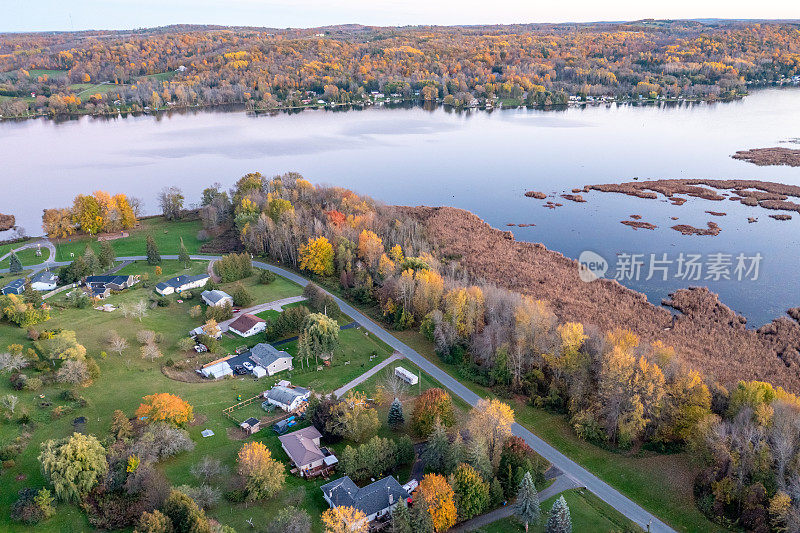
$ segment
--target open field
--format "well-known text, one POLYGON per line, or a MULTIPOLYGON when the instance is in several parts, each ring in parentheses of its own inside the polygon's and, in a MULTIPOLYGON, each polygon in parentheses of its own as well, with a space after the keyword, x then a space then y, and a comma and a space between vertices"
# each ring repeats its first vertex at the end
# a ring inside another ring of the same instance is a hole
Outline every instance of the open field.
MULTIPOLYGON (((189 253, 198 253, 201 243, 196 237, 201 225, 195 220, 169 222, 160 217, 142 219, 140 228, 129 230, 129 237, 109 241, 118 256, 124 256, 145 255, 146 251, 145 241, 148 234, 152 234, 159 250, 162 255, 179 253, 181 237, 189 253)), ((100 244, 95 237, 83 235, 56 240, 56 261, 70 261, 73 257, 69 254, 81 255, 89 243, 97 253, 100 248, 100 244)))
MULTIPOLYGON (((622 531, 642 531, 637 526, 589 491, 582 489, 571 489, 561 493, 569 506, 573 532, 615 533, 622 531)), ((477 530, 478 533, 518 533, 526 531, 522 523, 512 517, 500 520, 477 530)), ((550 510, 558 495, 541 502, 542 515, 539 524, 529 527, 529 533, 544 533, 546 521, 550 510)))
MULTIPOLYGON (((30 266, 40 264, 48 260, 50 254, 50 250, 44 246, 41 250, 41 256, 36 256, 36 248, 29 248, 18 252, 17 256, 20 260, 23 266, 30 266)), ((7 258, 0 262, 0 268, 9 268, 10 258, 7 258)))

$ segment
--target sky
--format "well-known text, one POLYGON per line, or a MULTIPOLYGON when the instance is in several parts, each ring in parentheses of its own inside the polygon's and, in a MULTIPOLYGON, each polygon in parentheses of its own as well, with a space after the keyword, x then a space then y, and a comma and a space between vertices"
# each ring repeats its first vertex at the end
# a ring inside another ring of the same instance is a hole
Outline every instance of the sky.
POLYGON ((0 32, 102 29, 128 29, 185 23, 275 27, 312 27, 348 23, 388 26, 427 24, 448 25, 514 23, 612 21, 654 18, 800 19, 800 3, 795 0, 673 0, 658 2, 643 2, 639 0, 569 0, 565 1, 501 0, 355 0, 135 0, 1 0, 3 6, 0 32))

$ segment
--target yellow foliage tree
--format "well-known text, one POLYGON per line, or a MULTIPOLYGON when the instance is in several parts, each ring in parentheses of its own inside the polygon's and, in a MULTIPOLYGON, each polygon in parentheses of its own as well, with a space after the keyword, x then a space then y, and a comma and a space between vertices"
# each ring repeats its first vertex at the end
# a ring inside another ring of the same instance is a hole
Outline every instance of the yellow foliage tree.
POLYGON ((457 519, 457 513, 454 501, 454 492, 452 488, 448 483, 444 476, 437 474, 426 474, 420 483, 414 495, 415 504, 420 505, 430 513, 433 525, 436 532, 442 532, 447 530, 455 524, 457 519))
POLYGON ((367 533, 369 528, 369 524, 363 511, 347 506, 338 506, 326 510, 321 517, 324 528, 326 533, 367 533))
POLYGON ((136 413, 137 418, 146 417, 147 422, 165 422, 173 424, 177 426, 181 426, 193 420, 193 407, 187 402, 178 396, 168 393, 158 393, 151 395, 145 396, 136 413))
POLYGON ((333 247, 325 236, 314 239, 309 239, 308 243, 300 246, 299 252, 300 260, 299 265, 301 269, 308 270, 318 275, 325 276, 329 276, 333 274, 334 270, 334 256, 333 247))
POLYGON ((507 404, 496 399, 481 399, 470 412, 468 425, 471 434, 485 441, 488 454, 494 465, 498 464, 504 443, 511 435, 511 427, 515 420, 513 409, 507 404))
POLYGON ((383 241, 374 232, 367 230, 362 230, 359 236, 357 252, 360 258, 366 262, 369 266, 373 266, 378 263, 378 261, 384 251, 383 241))

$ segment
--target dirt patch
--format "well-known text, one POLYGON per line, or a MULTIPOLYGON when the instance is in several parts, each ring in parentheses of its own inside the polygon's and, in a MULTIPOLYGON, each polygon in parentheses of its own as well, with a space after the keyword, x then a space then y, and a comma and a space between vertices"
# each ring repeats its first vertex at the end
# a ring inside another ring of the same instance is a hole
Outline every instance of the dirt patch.
POLYGON ((563 204, 554 202, 553 201, 549 201, 542 205, 545 207, 551 209, 556 209, 554 208, 559 207, 563 206, 563 204))
POLYGON ((4 231, 12 229, 15 225, 15 215, 8 215, 0 213, 0 231, 4 231))
POLYGON ((528 197, 538 199, 544 199, 548 196, 543 192, 530 190, 530 191, 525 192, 525 196, 528 197))
POLYGON ((770 148, 762 148, 738 151, 730 157, 735 159, 749 162, 759 166, 788 166, 795 167, 800 166, 800 150, 780 147, 774 147, 770 148))
POLYGON ((641 220, 642 216, 637 214, 633 214, 635 215, 630 215, 630 218, 634 220, 641 220))
POLYGON ((209 418, 205 415, 195 415, 193 419, 190 423, 189 425, 192 426, 198 426, 206 423, 208 419, 209 418))
POLYGON ((784 221, 791 220, 793 216, 786 214, 775 214, 773 215, 769 215, 769 217, 775 219, 775 220, 784 221))
POLYGON ((125 231, 121 231, 116 233, 106 233, 98 235, 97 242, 117 240, 123 238, 127 238, 129 235, 129 233, 125 231))
POLYGON ((622 220, 621 223, 628 226, 633 228, 635 230, 641 229, 656 230, 657 226, 651 223, 646 222, 637 220, 622 220))
POLYGON ((579 194, 561 194, 560 196, 565 199, 568 200, 579 203, 585 203, 586 199, 582 196, 579 194))
POLYGON ((241 428, 237 427, 230 427, 226 428, 227 439, 238 441, 245 440, 249 437, 241 428))
POLYGON ((613 280, 601 279, 586 284, 579 279, 577 262, 547 248, 541 244, 506 240, 503 231, 493 228, 471 213, 454 208, 402 207, 401 211, 419 221, 437 244, 437 253, 443 256, 460 257, 460 266, 475 280, 482 280, 547 301, 561 321, 576 321, 595 326, 604 331, 624 326, 637 333, 644 343, 660 340, 674 347, 679 357, 689 365, 726 385, 734 384, 741 379, 754 379, 772 382, 794 392, 800 392, 800 324, 786 315, 757 330, 746 329, 744 319, 720 302, 717 296, 706 289, 682 289, 670 295, 670 305, 683 313, 675 318, 667 309, 649 303, 644 295, 629 289, 613 280))
POLYGON ((188 383, 211 383, 212 381, 205 378, 198 374, 192 369, 179 369, 162 365, 161 372, 167 377, 176 381, 188 383))
POLYGON ((672 226, 672 229, 677 231, 684 235, 716 236, 721 232, 721 228, 714 222, 707 222, 707 228, 705 229, 683 224, 684 225, 678 225, 672 226))
POLYGON ((213 238, 212 240, 201 245, 200 250, 201 253, 212 254, 221 254, 241 251, 243 248, 238 235, 235 229, 232 228, 213 238))

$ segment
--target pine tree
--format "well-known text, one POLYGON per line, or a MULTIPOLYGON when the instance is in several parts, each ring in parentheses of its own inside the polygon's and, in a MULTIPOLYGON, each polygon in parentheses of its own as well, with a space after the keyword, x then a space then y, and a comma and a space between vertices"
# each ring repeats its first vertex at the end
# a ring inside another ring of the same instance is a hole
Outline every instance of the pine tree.
POLYGON ((190 261, 191 261, 189 253, 184 244, 182 237, 180 239, 180 247, 178 261, 184 264, 185 268, 189 268, 190 261))
POLYGON ((147 235, 146 242, 146 248, 147 258, 148 264, 153 265, 158 265, 161 261, 161 257, 154 239, 152 235, 147 235))
POLYGON ((545 529, 546 533, 572 533, 572 526, 569 508, 562 494, 554 503, 547 521, 545 529))
POLYGON ((446 458, 450 447, 450 442, 444 427, 437 418, 427 443, 422 453, 422 458, 426 465, 431 471, 439 473, 444 471, 446 458))
POLYGON ((24 299, 27 303, 31 304, 35 307, 40 307, 43 301, 41 294, 37 291, 33 289, 30 279, 26 279, 24 287, 24 299))
POLYGON ((388 413, 388 423, 392 430, 396 431, 402 427, 405 421, 403 412, 402 405, 399 399, 395 398, 391 405, 390 409, 388 413))
POLYGON ((88 274, 94 274, 99 271, 101 266, 100 261, 91 246, 87 245, 82 256, 85 270, 88 274))
POLYGON ((500 506, 504 501, 504 493, 502 485, 499 479, 496 476, 492 481, 490 487, 490 506, 493 508, 500 506))
POLYGON ((100 266, 103 270, 107 270, 111 268, 116 260, 116 256, 114 251, 109 241, 102 241, 101 246, 99 257, 100 266))
POLYGON ((401 501, 396 506, 391 515, 391 527, 390 529, 391 533, 412 533, 411 516, 407 506, 405 502, 401 501))
POLYGON ((247 307, 253 302, 253 297, 241 283, 237 283, 232 295, 235 306, 240 307, 247 307))
POLYGON ((473 438, 473 440, 468 444, 466 452, 465 462, 477 470, 485 479, 489 479, 492 474, 492 465, 487 453, 485 444, 478 438, 473 438))
POLYGON ((530 472, 526 472, 520 483, 516 501, 514 505, 514 514, 524 523, 526 532, 528 531, 529 524, 536 525, 539 521, 541 511, 539 498, 532 478, 530 472))
POLYGON ((21 272, 23 268, 21 263, 18 257, 15 252, 12 252, 9 258, 9 269, 10 273, 16 273, 21 272))
POLYGON ((434 533, 434 526, 432 517, 427 508, 423 505, 413 505, 411 511, 411 521, 412 531, 415 533, 434 533))
POLYGON ((465 462, 466 456, 466 447, 460 432, 457 431, 454 439, 449 448, 445 462, 445 468, 447 472, 453 472, 460 463, 465 462))

